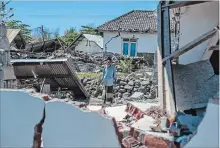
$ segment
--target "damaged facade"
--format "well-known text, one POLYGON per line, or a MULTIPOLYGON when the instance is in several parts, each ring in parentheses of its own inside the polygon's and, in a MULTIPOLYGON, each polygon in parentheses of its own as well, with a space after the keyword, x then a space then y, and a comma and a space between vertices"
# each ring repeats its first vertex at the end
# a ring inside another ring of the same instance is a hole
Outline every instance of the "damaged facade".
MULTIPOLYGON (((187 2, 171 2, 168 1, 164 2, 160 2, 158 6, 158 30, 159 28, 158 37, 157 64, 158 72, 158 96, 160 100, 160 104, 162 108, 166 109, 171 116, 175 117, 180 121, 180 114, 186 113, 194 116, 195 117, 209 118, 210 114, 204 112, 208 112, 206 108, 210 99, 213 99, 219 91, 219 78, 218 73, 219 69, 217 67, 219 60, 219 18, 218 14, 219 10, 219 2, 214 1, 206 2, 202 1, 194 2, 189 1, 187 2), (170 22, 168 21, 171 16, 176 22, 176 35, 177 41, 175 50, 171 50, 171 43, 170 22), (216 60, 212 60, 214 56, 216 60)), ((178 139, 174 140, 182 146, 186 145, 192 137, 192 142, 189 146, 197 147, 204 146, 199 144, 200 142, 193 140, 196 130, 191 128, 188 124, 188 129, 190 130, 192 135, 188 133, 184 133, 184 128, 177 125, 182 123, 178 122, 175 128, 175 133, 174 137, 178 139), (181 131, 179 135, 177 131, 181 131)), ((218 147, 218 143, 214 142, 217 137, 213 137, 213 140, 210 141, 212 147, 218 147)), ((187 117, 181 120, 189 124, 190 117, 187 117)), ((202 127, 203 120, 201 126, 198 130, 204 131, 204 127, 202 127)), ((219 103, 219 96, 215 100, 219 103)))

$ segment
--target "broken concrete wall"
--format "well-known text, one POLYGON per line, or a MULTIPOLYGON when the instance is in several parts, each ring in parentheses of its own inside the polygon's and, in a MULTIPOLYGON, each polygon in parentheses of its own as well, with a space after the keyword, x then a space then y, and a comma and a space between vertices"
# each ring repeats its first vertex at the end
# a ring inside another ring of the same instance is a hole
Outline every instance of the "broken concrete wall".
POLYGON ((203 148, 201 147, 208 148, 215 148, 219 147, 219 99, 217 99, 217 103, 210 102, 207 107, 205 116, 200 124, 198 128, 197 134, 193 137, 185 147, 188 148, 196 148, 198 147, 203 148))
POLYGON ((0 147, 31 147, 33 143, 34 127, 40 120, 42 117, 44 105, 44 103, 41 99, 31 96, 27 93, 20 91, 9 91, 1 90, 0 93, 0 117, 1 121, 0 128, 0 147))
MULTIPOLYGON (((211 30, 218 25, 219 25, 219 2, 217 1, 213 1, 211 2, 207 2, 199 4, 183 7, 179 8, 181 9, 180 18, 180 33, 179 46, 180 48, 197 38, 203 34, 211 30)), ((187 64, 195 62, 200 61, 206 48, 208 44, 210 39, 206 41, 195 47, 194 48, 183 55, 179 57, 179 63, 182 64, 187 64)))
POLYGON ((5 24, 1 23, 3 24, 0 24, 0 88, 12 88, 16 86, 16 77, 15 77, 13 68, 10 63, 10 47, 9 42, 6 36, 6 32, 7 32, 5 24))
MULTIPOLYGON (((103 117, 97 113, 93 112, 84 112, 74 106, 70 104, 66 104, 62 102, 50 102, 45 105, 46 111, 46 116, 45 121, 43 125, 42 139, 43 143, 43 147, 49 147, 47 148, 56 147, 120 147, 120 145, 113 125, 113 121, 109 119, 103 117)), ((32 96, 27 93, 23 91, 1 90, 0 93, 0 105, 1 109, 0 116, 1 121, 0 128, 0 147, 31 147, 33 143, 34 129, 35 125, 39 123, 42 118, 44 106, 44 102, 42 99, 32 96)))
POLYGON ((219 76, 214 74, 214 72, 210 62, 208 60, 206 61, 202 61, 194 63, 187 65, 176 65, 174 68, 175 91, 178 111, 179 110, 186 110, 206 107, 207 104, 209 99, 214 97, 213 96, 219 91, 219 76))
POLYGON ((69 104, 65 104, 61 102, 52 102, 46 104, 46 112, 47 116, 44 124, 43 139, 44 147, 88 147, 120 147, 119 144, 112 121, 107 119, 106 119, 96 112, 83 112, 77 108, 69 104))

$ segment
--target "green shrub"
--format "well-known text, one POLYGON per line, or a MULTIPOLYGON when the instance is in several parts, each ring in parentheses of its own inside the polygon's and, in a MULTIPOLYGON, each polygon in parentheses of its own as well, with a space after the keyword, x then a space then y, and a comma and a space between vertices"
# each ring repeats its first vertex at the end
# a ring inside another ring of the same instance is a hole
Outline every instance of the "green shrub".
POLYGON ((131 73, 132 72, 132 68, 133 64, 132 66, 132 60, 130 59, 126 59, 124 60, 120 60, 120 67, 122 71, 122 72, 127 73, 131 73))

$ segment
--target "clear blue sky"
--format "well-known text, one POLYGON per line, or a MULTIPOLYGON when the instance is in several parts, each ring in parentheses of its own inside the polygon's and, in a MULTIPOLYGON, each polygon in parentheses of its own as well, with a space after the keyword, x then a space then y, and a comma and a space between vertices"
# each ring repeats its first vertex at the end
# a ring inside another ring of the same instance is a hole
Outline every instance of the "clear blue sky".
POLYGON ((94 24, 92 25, 98 26, 106 22, 132 10, 156 10, 158 2, 156 1, 107 1, 109 2, 99 1, 67 1, 62 2, 60 1, 37 1, 33 2, 27 1, 12 1, 8 6, 8 8, 12 8, 15 16, 11 19, 17 19, 22 21, 22 22, 31 26, 31 28, 35 28, 43 25, 48 28, 55 29, 59 28, 62 35, 65 30, 71 27, 75 27, 78 29, 83 25, 94 24))

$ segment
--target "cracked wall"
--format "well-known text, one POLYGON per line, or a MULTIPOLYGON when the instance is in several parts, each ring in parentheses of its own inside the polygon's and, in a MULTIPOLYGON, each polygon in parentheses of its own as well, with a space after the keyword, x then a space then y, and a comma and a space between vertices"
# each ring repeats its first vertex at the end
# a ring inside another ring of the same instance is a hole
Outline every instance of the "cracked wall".
MULTIPOLYGON (((45 106, 46 112, 46 117, 43 126, 42 138, 43 142, 43 147, 100 147, 120 147, 117 135, 116 135, 112 120, 104 118, 96 112, 84 112, 74 106, 70 104, 66 104, 62 102, 47 102, 45 106)), ((0 147, 31 147, 33 144, 34 128, 37 123, 39 123, 42 118, 44 107, 44 102, 43 100, 28 94, 23 91, 1 90, 0 93, 1 116, 0 135, 0 147)))

